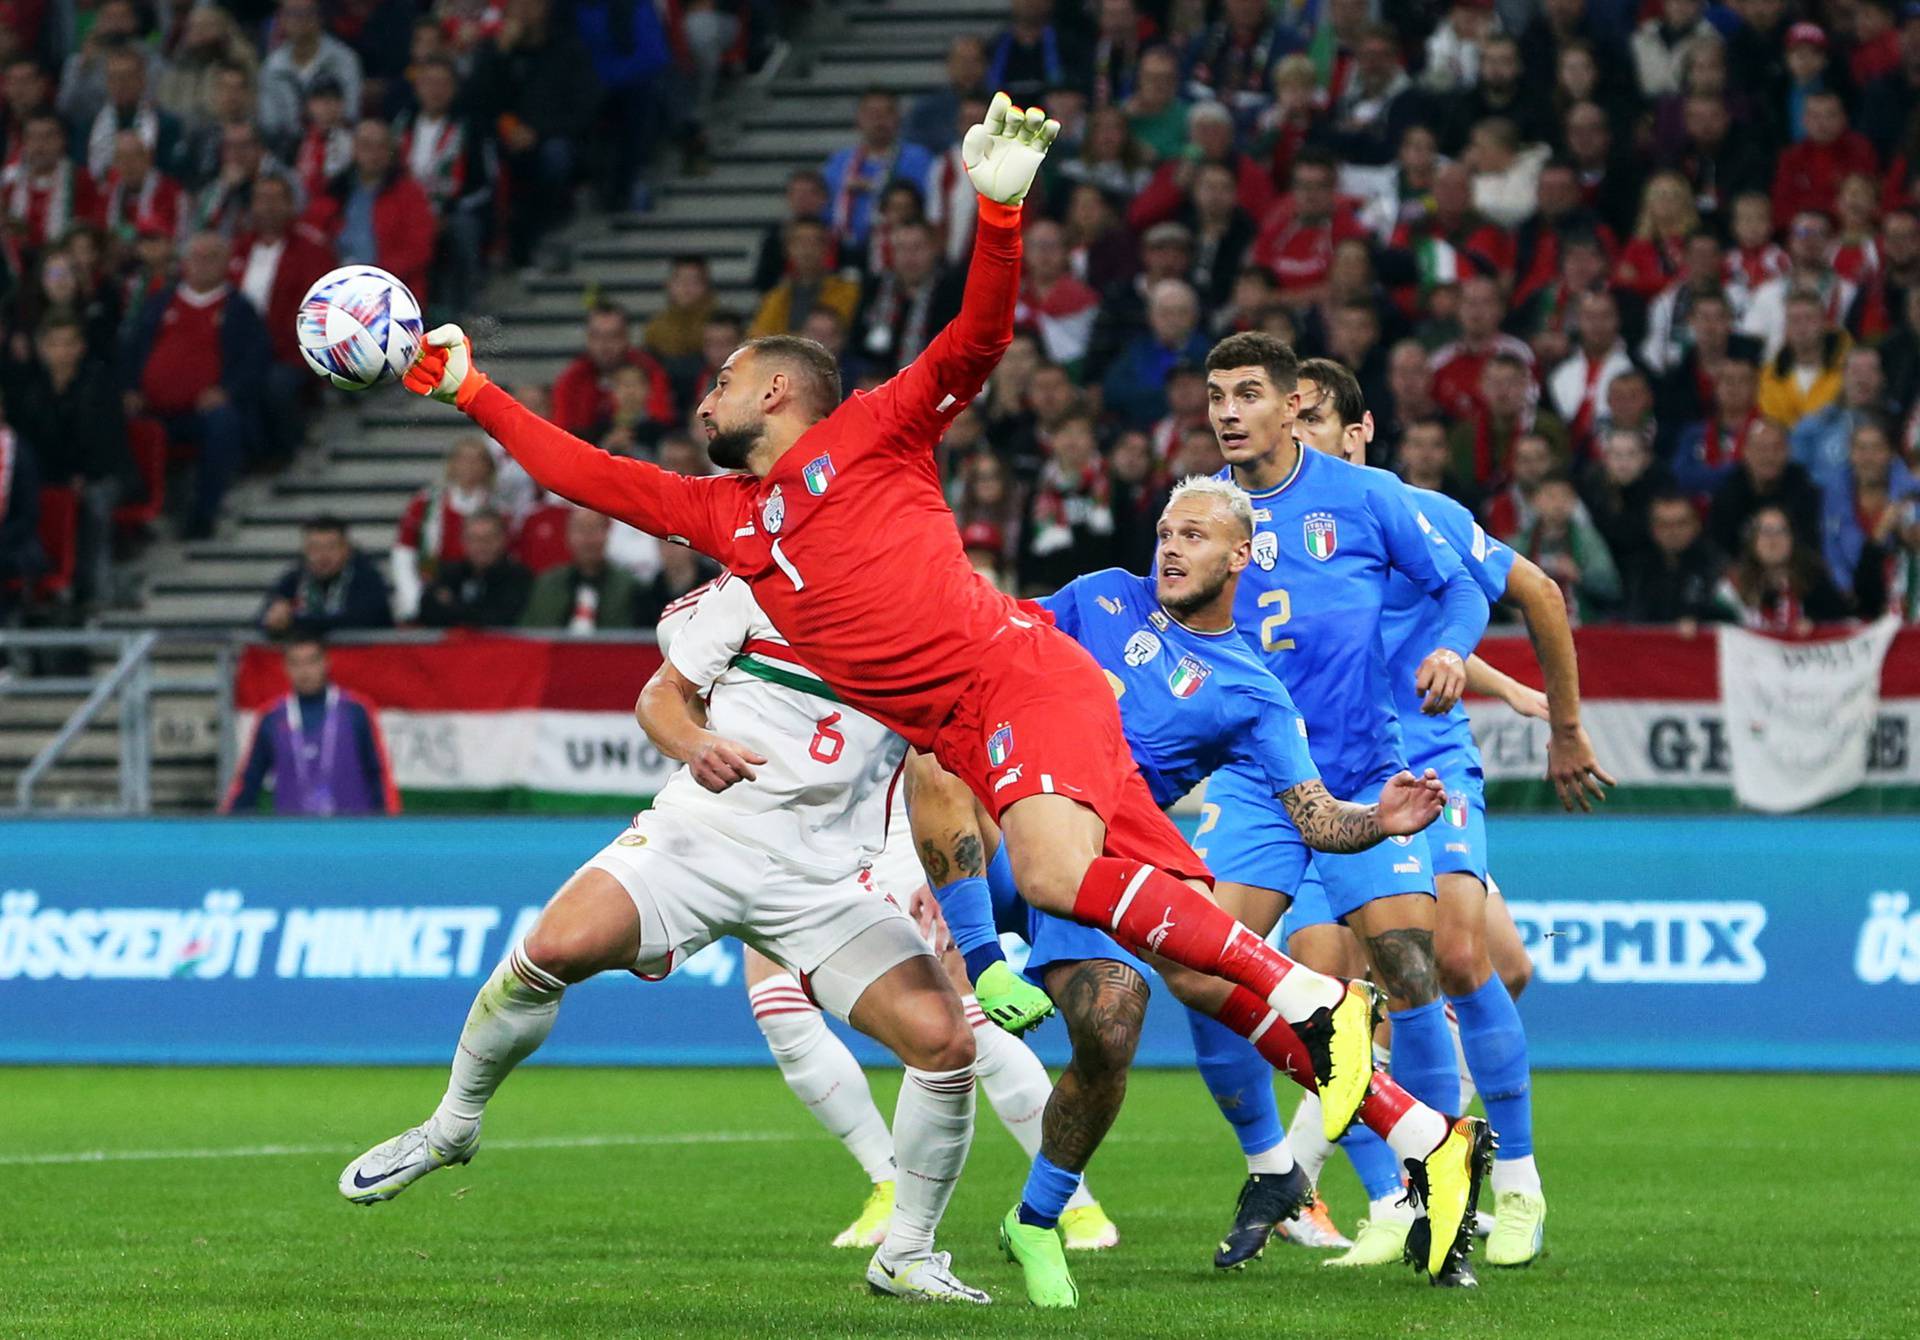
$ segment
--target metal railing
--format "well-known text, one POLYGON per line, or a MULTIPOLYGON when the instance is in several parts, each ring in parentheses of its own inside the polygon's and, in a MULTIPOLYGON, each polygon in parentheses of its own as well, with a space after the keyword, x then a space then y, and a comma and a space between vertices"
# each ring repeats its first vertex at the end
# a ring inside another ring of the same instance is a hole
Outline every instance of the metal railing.
POLYGON ((216 663, 214 674, 157 674, 154 656, 164 637, 156 631, 115 632, 95 630, 12 630, 0 633, 0 649, 11 651, 79 651, 116 657, 104 674, 70 675, 0 676, 0 701, 11 698, 87 696, 20 772, 14 783, 13 811, 30 812, 38 808, 34 795, 48 775, 109 705, 117 699, 118 804, 92 807, 59 806, 60 812, 150 813, 153 806, 154 699, 161 695, 212 696, 216 705, 216 776, 222 780, 232 772, 234 747, 232 697, 236 649, 229 639, 215 640, 212 648, 216 663))

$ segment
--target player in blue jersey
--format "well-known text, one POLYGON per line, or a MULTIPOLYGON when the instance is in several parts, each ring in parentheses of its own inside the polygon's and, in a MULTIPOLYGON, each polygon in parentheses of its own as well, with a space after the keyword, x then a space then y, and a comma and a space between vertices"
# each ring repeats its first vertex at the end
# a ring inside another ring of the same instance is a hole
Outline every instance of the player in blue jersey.
MULTIPOLYGON (((1155 577, 1137 577, 1114 569, 1079 579, 1044 602, 1061 628, 1091 651, 1117 693, 1125 736, 1157 802, 1169 804, 1218 767, 1236 766, 1259 778, 1269 803, 1319 849, 1355 852, 1392 835, 1414 835, 1429 822, 1430 782, 1404 772, 1386 781, 1373 805, 1335 801, 1317 777, 1303 726, 1285 690, 1234 633, 1234 584, 1252 558, 1253 520, 1246 495, 1224 480, 1191 480, 1177 489, 1160 521, 1155 577)), ((1002 1222, 1002 1246, 1022 1265, 1032 1301, 1068 1307, 1078 1300, 1053 1226, 1095 1147, 1117 1114, 1148 994, 1142 963, 1096 929, 1042 914, 1021 904, 999 859, 1003 877, 992 891, 980 877, 934 882, 950 927, 976 982, 1005 969, 995 929, 1012 930, 1032 947, 1023 974, 1058 1002, 1073 1041, 1074 1057, 1049 1101, 1041 1142, 1021 1203, 1002 1222)), ((1469 1224, 1456 1216, 1470 1203, 1482 1132, 1415 1102, 1384 1076, 1377 1076, 1360 1116, 1404 1159, 1431 1224, 1419 1265, 1436 1275, 1460 1258, 1469 1224)), ((992 832, 965 795, 943 799, 938 769, 921 762, 910 773, 909 804, 917 841, 930 872, 960 870, 981 861, 980 834, 992 832)), ((1248 1007, 1226 983, 1155 961, 1177 998, 1207 1015, 1228 1018, 1248 1007)), ((1296 1044, 1284 1029, 1250 1028, 1262 1057, 1297 1074, 1296 1044)), ((1308 1191, 1291 1163, 1275 1167, 1271 1184, 1293 1188, 1289 1211, 1308 1191)))
MULTIPOLYGON (((1500 1143, 1493 1171, 1496 1225, 1486 1258, 1494 1266, 1528 1265, 1543 1251, 1545 1206, 1534 1158, 1526 1036, 1512 998, 1493 970, 1488 948, 1488 872, 1482 766, 1465 707, 1429 716, 1412 689, 1412 664, 1436 635, 1441 611, 1434 600, 1397 575, 1390 580, 1381 627, 1410 767, 1435 770, 1447 784, 1448 802, 1442 821, 1428 832, 1438 886, 1437 978, 1457 1020, 1462 1051, 1500 1143)), ((1598 764, 1580 720, 1577 665, 1564 600, 1557 584, 1538 566, 1487 536, 1466 506, 1428 490, 1408 489, 1423 517, 1458 552, 1489 604, 1508 602, 1520 611, 1536 647, 1548 687, 1549 769, 1567 809, 1590 807, 1613 781, 1598 764)), ((1303 399, 1294 430, 1302 445, 1355 462, 1364 460, 1368 421, 1358 381, 1340 364, 1318 359, 1303 363, 1298 381, 1303 399)), ((1290 934, 1329 923, 1328 909, 1302 898, 1287 915, 1290 934)), ((1476 689, 1507 688, 1500 673, 1474 663, 1469 670, 1476 689)))
MULTIPOLYGON (((1284 341, 1248 332, 1221 340, 1207 358, 1210 419, 1233 480, 1251 493, 1257 520, 1252 562, 1241 582, 1235 609, 1242 632, 1284 683, 1310 726, 1310 750, 1330 791, 1364 802, 1406 764, 1379 628, 1387 576, 1398 571, 1442 604, 1439 632, 1412 674, 1427 711, 1449 711, 1465 688, 1466 662, 1486 625, 1487 604, 1451 548, 1430 533, 1395 477, 1301 449, 1293 439, 1298 361, 1284 341)), ((1437 919, 1431 857, 1424 836, 1414 834, 1363 853, 1314 857, 1312 863, 1336 915, 1356 931, 1394 1022, 1398 1081, 1428 1105, 1456 1106, 1460 1078, 1435 971, 1433 939, 1437 919)), ((1210 780, 1199 841, 1218 877, 1219 900, 1258 932, 1271 930, 1307 872, 1309 855, 1297 832, 1266 804, 1254 775, 1230 766, 1210 780)), ((1199 1067, 1251 1156, 1278 1131, 1244 1122, 1246 1096, 1259 1086, 1246 1045, 1197 1013, 1192 1019, 1199 1067)), ((1216 1265, 1240 1265, 1265 1245, 1276 1207, 1250 1175, 1216 1265)))

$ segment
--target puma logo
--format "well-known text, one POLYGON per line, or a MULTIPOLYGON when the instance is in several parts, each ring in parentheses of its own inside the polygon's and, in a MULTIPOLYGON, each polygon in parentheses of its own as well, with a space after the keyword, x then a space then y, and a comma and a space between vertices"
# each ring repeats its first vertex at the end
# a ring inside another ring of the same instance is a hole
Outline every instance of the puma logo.
POLYGON ((1170 933, 1174 925, 1170 906, 1163 911, 1163 920, 1145 936, 1144 943, 1150 951, 1158 953, 1162 944, 1170 933))
POLYGON ((1019 781, 1025 763, 1021 763, 1008 770, 1003 776, 994 783, 993 789, 996 793, 1006 787, 1019 781))

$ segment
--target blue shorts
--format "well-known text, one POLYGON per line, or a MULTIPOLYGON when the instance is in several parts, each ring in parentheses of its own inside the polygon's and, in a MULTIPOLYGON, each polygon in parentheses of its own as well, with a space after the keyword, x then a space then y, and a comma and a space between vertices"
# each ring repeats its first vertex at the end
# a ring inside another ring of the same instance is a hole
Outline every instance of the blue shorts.
MULTIPOLYGON (((1435 895, 1434 868, 1425 832, 1407 837, 1392 837, 1364 851, 1342 854, 1311 852, 1312 871, 1324 889, 1326 919, 1344 922, 1351 914, 1375 899, 1405 894, 1435 895)), ((1382 786, 1376 783, 1350 799, 1362 804, 1377 800, 1382 786)), ((1305 925, 1321 923, 1302 919, 1297 921, 1289 916, 1289 932, 1305 925)), ((1317 915, 1317 909, 1309 909, 1309 915, 1317 915)))
POLYGON ((1483 777, 1478 768, 1436 768, 1447 788, 1447 802, 1441 816, 1425 833, 1433 857, 1435 874, 1468 874, 1484 885, 1488 882, 1488 854, 1483 777))
POLYGON ((1111 936, 1097 928, 1036 910, 1016 895, 1007 898, 996 891, 994 906, 996 929, 1003 934, 1011 933, 1028 944, 1029 952, 1020 972, 1031 983, 1045 991, 1044 977, 1047 969, 1058 963, 1105 959, 1131 966, 1145 977, 1150 975, 1145 963, 1119 945, 1111 936))
POLYGON ((1235 766, 1216 772, 1207 783, 1200 824, 1193 836, 1194 847, 1218 880, 1295 895, 1306 875, 1310 854, 1279 799, 1270 793, 1267 781, 1235 766))
MULTIPOLYGON (((1337 923, 1328 905, 1325 887, 1318 875, 1310 869, 1295 893, 1281 926, 1281 935, 1288 938, 1297 931, 1310 927, 1337 923)), ((1284 948, 1284 937, 1280 942, 1284 948)))

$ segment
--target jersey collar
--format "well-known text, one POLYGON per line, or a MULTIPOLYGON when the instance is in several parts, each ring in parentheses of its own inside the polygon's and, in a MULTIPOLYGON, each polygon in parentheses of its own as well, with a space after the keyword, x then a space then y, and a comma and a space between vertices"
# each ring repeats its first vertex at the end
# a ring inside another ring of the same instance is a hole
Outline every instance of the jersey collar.
MULTIPOLYGON (((1248 491, 1250 497, 1258 499, 1271 498, 1284 492, 1295 484, 1302 475, 1308 455, 1313 453, 1313 449, 1296 441, 1297 456, 1294 468, 1281 482, 1263 491, 1248 491)), ((1232 471, 1229 465, 1228 478, 1232 481, 1232 471)))
POLYGON ((1236 631, 1236 624, 1230 621, 1224 629, 1211 631, 1197 629, 1185 623, 1162 604, 1156 605, 1163 615, 1173 623, 1192 635, 1205 638, 1216 638, 1228 636, 1236 631))

